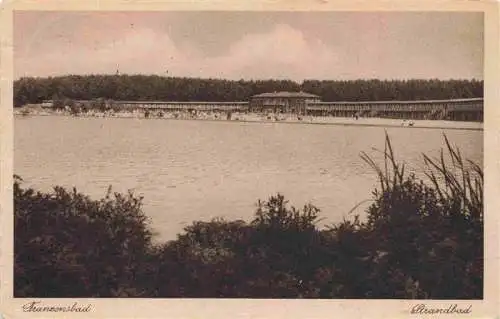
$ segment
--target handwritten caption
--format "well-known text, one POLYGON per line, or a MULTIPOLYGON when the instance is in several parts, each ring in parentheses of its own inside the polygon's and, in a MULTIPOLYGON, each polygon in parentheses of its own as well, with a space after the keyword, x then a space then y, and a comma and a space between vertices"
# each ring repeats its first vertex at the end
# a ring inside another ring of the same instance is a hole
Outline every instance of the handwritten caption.
POLYGON ((27 303, 22 306, 23 312, 89 312, 93 310, 92 304, 80 304, 76 302, 72 304, 64 305, 54 305, 44 304, 40 301, 33 301, 28 303, 27 303))
POLYGON ((442 307, 429 306, 425 304, 417 304, 410 309, 410 314, 427 315, 444 314, 470 314, 472 311, 472 305, 465 306, 461 306, 461 307, 457 304, 452 304, 448 306, 442 307))

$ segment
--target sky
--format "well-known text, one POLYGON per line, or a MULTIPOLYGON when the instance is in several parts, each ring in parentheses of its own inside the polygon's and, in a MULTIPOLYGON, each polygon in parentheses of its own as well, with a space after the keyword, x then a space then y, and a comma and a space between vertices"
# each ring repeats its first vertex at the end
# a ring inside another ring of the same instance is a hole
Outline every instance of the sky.
POLYGON ((437 78, 442 79, 483 79, 484 22, 482 13, 446 12, 241 12, 234 11, 134 12, 83 12, 17 11, 14 16, 14 76, 51 76, 69 74, 150 74, 187 77, 238 79, 288 79, 300 82, 306 79, 328 80, 437 78))

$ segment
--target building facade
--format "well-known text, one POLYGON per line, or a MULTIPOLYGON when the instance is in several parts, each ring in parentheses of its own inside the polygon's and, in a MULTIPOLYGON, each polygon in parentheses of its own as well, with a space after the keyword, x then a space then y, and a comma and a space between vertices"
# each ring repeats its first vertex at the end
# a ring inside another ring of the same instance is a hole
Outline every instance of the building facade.
MULTIPOLYGON (((239 112, 274 113, 294 113, 300 115, 344 117, 368 117, 437 120, 483 121, 483 108, 484 102, 483 98, 458 99, 446 100, 391 101, 335 102, 321 102, 320 96, 302 92, 274 92, 252 96, 249 102, 198 102, 164 101, 106 101, 105 109, 122 110, 178 111, 239 112)), ((95 106, 95 101, 76 101, 74 103, 81 106, 95 106)), ((55 106, 52 101, 43 101, 42 107, 50 108, 55 106)))
POLYGON ((355 102, 317 102, 309 103, 307 107, 307 114, 315 116, 326 116, 349 117, 357 116, 364 117, 393 118, 431 120, 448 120, 471 121, 483 121, 483 108, 484 102, 483 98, 471 98, 467 99, 435 100, 399 101, 377 101, 355 102))
POLYGON ((282 113, 286 113, 307 114, 307 107, 309 103, 320 102, 320 97, 313 94, 302 92, 274 92, 272 93, 264 93, 252 96, 249 103, 249 108, 250 112, 261 112, 282 113))

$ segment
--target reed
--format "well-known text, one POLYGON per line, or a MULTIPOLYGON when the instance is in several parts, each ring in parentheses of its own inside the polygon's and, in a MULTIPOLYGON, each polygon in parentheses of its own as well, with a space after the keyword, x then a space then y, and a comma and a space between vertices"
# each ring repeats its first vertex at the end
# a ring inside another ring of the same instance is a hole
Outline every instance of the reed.
POLYGON ((482 298, 484 257, 483 244, 484 233, 483 222, 483 170, 479 164, 464 159, 458 148, 453 146, 448 138, 444 136, 445 147, 435 159, 423 153, 424 165, 422 179, 417 179, 414 173, 408 173, 407 165, 396 160, 389 136, 386 132, 382 164, 378 164, 366 153, 362 152, 361 157, 378 174, 379 188, 373 192, 373 203, 367 210, 367 220, 364 224, 370 242, 376 242, 371 249, 370 263, 379 267, 375 272, 378 278, 383 278, 387 281, 393 280, 395 272, 399 272, 405 275, 400 279, 409 282, 411 287, 404 290, 410 295, 424 298, 457 299, 456 291, 461 290, 460 298, 482 298))
MULTIPOLYGON (((441 149, 438 158, 432 158, 426 154, 422 154, 425 167, 423 172, 425 176, 431 183, 430 189, 436 193, 439 202, 454 205, 460 213, 480 222, 483 222, 483 195, 484 175, 482 167, 473 161, 464 159, 458 147, 454 147, 449 140, 447 136, 443 134, 446 149, 441 149)), ((384 158, 383 165, 378 164, 365 152, 361 152, 361 157, 377 174, 380 187, 380 193, 389 193, 402 186, 408 178, 413 179, 413 174, 408 174, 406 170, 406 165, 396 160, 394 152, 389 135, 386 131, 385 138, 384 150, 382 151, 375 149, 383 154, 384 158)))

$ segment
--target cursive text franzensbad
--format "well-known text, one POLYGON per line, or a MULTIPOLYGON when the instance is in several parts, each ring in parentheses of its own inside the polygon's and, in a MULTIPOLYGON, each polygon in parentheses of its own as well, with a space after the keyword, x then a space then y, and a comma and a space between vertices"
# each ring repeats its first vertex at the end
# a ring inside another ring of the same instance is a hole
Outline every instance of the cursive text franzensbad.
POLYGON ((89 312, 93 309, 91 304, 81 305, 76 302, 70 305, 45 305, 41 303, 43 302, 37 301, 34 301, 27 303, 22 306, 24 312, 89 312))

